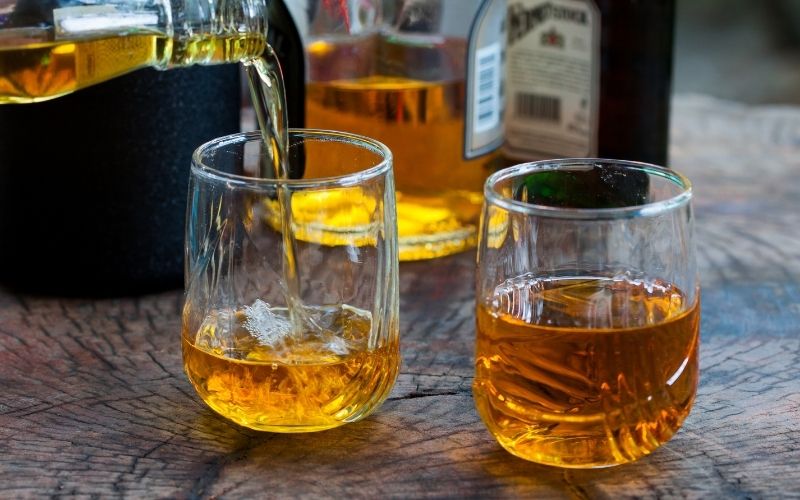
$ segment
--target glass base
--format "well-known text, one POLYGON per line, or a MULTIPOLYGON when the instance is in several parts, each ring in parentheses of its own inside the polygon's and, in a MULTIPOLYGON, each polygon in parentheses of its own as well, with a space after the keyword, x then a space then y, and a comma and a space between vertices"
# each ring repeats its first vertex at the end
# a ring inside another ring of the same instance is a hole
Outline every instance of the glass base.
POLYGON ((482 194, 468 191, 454 191, 427 196, 421 194, 413 196, 398 192, 397 197, 399 261, 424 260, 454 254, 475 247, 477 240, 477 229, 482 200, 482 194))

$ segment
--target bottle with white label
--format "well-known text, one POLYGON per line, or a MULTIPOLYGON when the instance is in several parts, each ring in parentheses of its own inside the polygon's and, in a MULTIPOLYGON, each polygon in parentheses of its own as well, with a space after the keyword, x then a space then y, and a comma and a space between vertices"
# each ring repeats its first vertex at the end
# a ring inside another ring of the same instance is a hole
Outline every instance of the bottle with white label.
POLYGON ((321 0, 317 2, 302 0, 284 0, 295 19, 304 42, 306 64, 305 123, 308 127, 350 131, 373 137, 387 144, 393 153, 397 196, 400 260, 432 259, 474 247, 482 196, 482 187, 486 177, 502 164, 503 65, 505 45, 506 0, 321 0))
POLYGON ((562 157, 602 157, 643 161, 666 166, 671 85, 674 0, 508 0, 507 88, 504 153, 508 163, 562 157))

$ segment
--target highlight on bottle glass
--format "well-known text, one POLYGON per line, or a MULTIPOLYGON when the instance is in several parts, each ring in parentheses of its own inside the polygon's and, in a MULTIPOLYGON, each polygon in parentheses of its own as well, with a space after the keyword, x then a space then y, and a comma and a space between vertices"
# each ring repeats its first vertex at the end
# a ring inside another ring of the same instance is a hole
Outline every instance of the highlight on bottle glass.
POLYGON ((362 419, 374 411, 386 398, 396 378, 399 366, 396 224, 391 153, 381 142, 348 133, 298 129, 289 131, 289 179, 261 178, 268 156, 259 132, 237 134, 210 141, 195 151, 191 171, 186 230, 185 303, 183 312, 182 345, 185 372, 199 395, 216 413, 252 429, 279 432, 300 432, 324 430, 362 419))
POLYGON ((477 411, 496 440, 512 454, 538 463, 571 468, 605 467, 633 461, 654 451, 676 433, 691 409, 698 382, 699 292, 692 232, 691 185, 685 177, 671 170, 643 163, 597 159, 565 159, 522 164, 493 174, 486 183, 478 252, 476 373, 473 389, 477 411))

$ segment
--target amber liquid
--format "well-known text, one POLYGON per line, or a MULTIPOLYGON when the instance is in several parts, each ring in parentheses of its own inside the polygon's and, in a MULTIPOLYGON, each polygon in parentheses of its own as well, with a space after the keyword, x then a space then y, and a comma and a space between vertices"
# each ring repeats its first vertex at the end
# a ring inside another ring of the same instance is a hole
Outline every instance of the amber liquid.
POLYGON ((0 103, 27 103, 48 100, 129 72, 139 68, 163 64, 189 64, 193 63, 235 61, 248 54, 260 53, 265 45, 265 37, 255 34, 243 34, 232 37, 201 37, 185 40, 178 46, 169 38, 161 34, 146 33, 111 37, 68 40, 49 40, 5 39, 0 42, 0 103))
POLYGON ((682 291, 665 282, 587 277, 540 280, 524 275, 500 285, 488 304, 479 304, 477 314, 476 376, 473 388, 478 413, 502 447, 523 459, 563 467, 601 467, 625 463, 647 455, 672 437, 690 411, 698 381, 699 299, 690 305, 682 291))
MULTIPOLYGON (((362 418, 375 410, 387 396, 396 377, 399 365, 399 351, 396 334, 387 336, 395 341, 369 348, 371 321, 368 313, 344 306, 339 308, 306 312, 319 323, 324 322, 328 329, 311 328, 300 334, 290 330, 279 340, 269 339, 246 329, 247 312, 240 310, 234 312, 212 311, 197 332, 184 331, 182 337, 184 367, 189 379, 202 399, 219 414, 241 425, 257 430, 279 432, 303 432, 325 430, 362 418)), ((285 321, 290 321, 284 309, 285 321)))
POLYGON ((408 72, 408 66, 446 67, 463 63, 463 46, 450 42, 441 47, 426 48, 382 45, 377 40, 368 41, 352 47, 339 46, 325 42, 314 42, 308 49, 312 80, 306 87, 306 123, 308 127, 349 131, 377 139, 387 145, 393 154, 396 185, 400 260, 418 260, 451 254, 474 246, 484 183, 500 153, 492 153, 470 160, 464 160, 464 119, 465 83, 458 67, 442 72, 460 76, 447 79, 427 79, 390 76, 395 65, 408 72), (365 53, 387 67, 377 69, 379 74, 352 79, 333 78, 341 65, 365 66, 352 69, 357 72, 372 65, 365 53))

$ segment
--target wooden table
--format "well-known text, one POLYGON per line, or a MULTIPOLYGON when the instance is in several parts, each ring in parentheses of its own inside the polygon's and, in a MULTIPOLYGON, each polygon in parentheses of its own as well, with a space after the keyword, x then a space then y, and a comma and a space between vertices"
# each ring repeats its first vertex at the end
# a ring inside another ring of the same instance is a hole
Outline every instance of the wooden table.
POLYGON ((771 497, 800 496, 800 108, 750 108, 697 97, 680 97, 674 102, 672 164, 695 181, 698 248, 703 290, 701 381, 696 407, 673 441, 637 463, 606 470, 566 471, 523 462, 502 450, 483 427, 473 407, 470 387, 472 374, 474 256, 472 252, 432 262, 401 265, 402 372, 390 398, 375 415, 359 423, 322 433, 303 435, 263 434, 242 429, 216 416, 198 400, 182 372, 179 337, 181 291, 117 300, 84 300, 30 297, 0 292, 0 498, 53 495, 179 497, 347 496, 438 497, 771 497))

